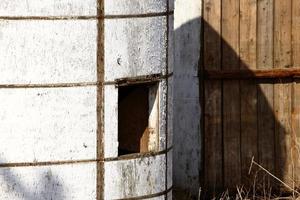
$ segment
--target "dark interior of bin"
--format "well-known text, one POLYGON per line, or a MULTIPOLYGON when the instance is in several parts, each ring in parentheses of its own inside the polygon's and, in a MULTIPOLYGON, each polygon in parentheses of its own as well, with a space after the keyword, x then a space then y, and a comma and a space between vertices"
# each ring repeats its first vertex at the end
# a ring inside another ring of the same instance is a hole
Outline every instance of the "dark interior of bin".
POLYGON ((148 132, 149 112, 149 87, 151 87, 151 84, 139 84, 137 85, 132 85, 119 87, 118 108, 118 136, 119 146, 118 150, 119 156, 128 154, 146 152, 148 151, 149 131, 148 132))

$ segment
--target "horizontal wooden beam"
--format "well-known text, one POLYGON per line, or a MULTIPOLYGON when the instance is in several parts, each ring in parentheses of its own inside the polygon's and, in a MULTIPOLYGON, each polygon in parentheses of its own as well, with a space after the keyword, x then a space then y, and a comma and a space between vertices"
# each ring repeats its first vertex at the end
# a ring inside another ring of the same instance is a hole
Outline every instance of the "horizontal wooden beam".
POLYGON ((204 79, 279 79, 296 78, 300 78, 300 68, 277 68, 279 69, 275 69, 255 70, 204 70, 204 79))

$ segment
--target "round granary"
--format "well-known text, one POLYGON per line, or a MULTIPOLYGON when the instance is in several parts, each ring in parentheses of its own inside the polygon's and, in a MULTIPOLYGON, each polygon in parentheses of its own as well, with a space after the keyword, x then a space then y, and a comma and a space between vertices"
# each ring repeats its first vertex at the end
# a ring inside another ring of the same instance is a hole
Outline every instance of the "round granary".
POLYGON ((173 0, 59 0, 55 1, 43 0, 1 0, 0 5, 0 106, 1 112, 0 139, 0 199, 22 199, 26 200, 41 199, 71 200, 94 199, 172 199, 172 150, 173 42, 173 0))

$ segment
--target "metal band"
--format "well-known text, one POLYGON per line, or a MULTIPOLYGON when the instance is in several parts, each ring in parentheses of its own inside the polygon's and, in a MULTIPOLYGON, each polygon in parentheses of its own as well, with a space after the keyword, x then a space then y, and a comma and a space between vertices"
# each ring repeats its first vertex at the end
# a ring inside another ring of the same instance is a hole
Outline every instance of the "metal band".
POLYGON ((165 75, 159 74, 155 74, 143 76, 140 76, 132 78, 127 78, 117 79, 114 81, 109 81, 104 83, 104 85, 114 85, 117 87, 125 86, 129 85, 133 85, 147 83, 154 83, 160 81, 164 79, 168 79, 169 77, 173 76, 173 73, 165 75))
MULTIPOLYGON (((105 55, 104 51, 105 47, 105 28, 104 21, 97 17, 97 28, 98 32, 97 39, 97 83, 98 81, 97 88, 97 143, 96 147, 97 157, 97 169, 96 192, 96 200, 104 200, 104 185, 105 181, 104 172, 105 168, 104 167, 104 162, 100 162, 104 159, 104 100, 105 102, 104 95, 104 89, 103 85, 104 79, 105 59, 105 55)), ((97 16, 104 16, 104 0, 97 0, 97 16)))
POLYGON ((157 17, 173 15, 175 13, 172 11, 169 12, 164 12, 150 13, 138 14, 118 15, 106 15, 104 16, 100 14, 99 16, 0 16, 0 20, 96 20, 111 19, 115 19, 134 18, 138 18, 157 17))
MULTIPOLYGON (((165 147, 167 150, 169 141, 168 137, 169 131, 168 127, 169 107, 168 109, 169 103, 169 82, 167 78, 166 81, 166 119, 166 132, 165 130, 166 138, 166 145, 165 147)), ((166 20, 167 20, 166 37, 166 74, 169 74, 169 34, 170 30, 169 24, 170 26, 169 19, 169 15, 166 20)), ((166 154, 166 163, 165 182, 165 187, 166 191, 168 187, 168 168, 169 170, 168 161, 168 154, 166 154)), ((167 11, 169 12, 170 7, 169 4, 170 3, 169 0, 167 0, 167 11)), ((165 199, 168 200, 168 195, 166 192, 165 197, 165 199)))
POLYGON ((80 83, 63 83, 45 84, 0 84, 0 89, 5 89, 26 88, 59 88, 76 87, 83 87, 96 86, 99 84, 96 82, 82 82, 80 83))
POLYGON ((143 158, 147 158, 161 155, 165 154, 167 155, 173 148, 173 146, 172 146, 169 148, 161 151, 153 152, 143 153, 131 154, 118 157, 112 158, 105 158, 104 161, 107 162, 116 161, 125 160, 129 160, 143 158))
POLYGON ((81 160, 63 161, 53 161, 37 162, 33 162, 9 163, 4 163, 0 164, 0 168, 10 168, 27 167, 36 167, 47 166, 60 165, 64 165, 77 164, 88 163, 97 162, 97 160, 95 159, 88 159, 86 160, 81 160))
POLYGON ((96 86, 103 87, 103 85, 116 85, 116 87, 120 86, 136 84, 147 83, 156 82, 170 77, 173 76, 173 73, 166 75, 160 75, 160 74, 145 76, 140 77, 132 78, 117 79, 116 81, 106 82, 88 82, 68 83, 56 83, 46 84, 48 83, 42 84, 0 84, 0 89, 4 89, 31 88, 58 88, 79 87, 85 87, 96 86))
POLYGON ((137 159, 148 158, 161 155, 167 155, 173 148, 174 147, 169 147, 171 148, 161 151, 157 152, 153 152, 136 154, 126 155, 118 157, 112 158, 106 158, 101 160, 99 159, 93 159, 79 160, 59 161, 53 161, 35 162, 31 162, 11 163, 4 163, 0 164, 0 168, 8 168, 27 167, 37 167, 44 166, 63 165, 81 164, 84 163, 93 163, 95 162, 100 163, 116 161, 125 160, 130 160, 137 159))
POLYGON ((169 193, 170 192, 172 191, 173 187, 172 187, 167 190, 159 193, 147 195, 136 197, 129 198, 115 199, 118 200, 140 200, 153 198, 161 196, 167 196, 169 193))

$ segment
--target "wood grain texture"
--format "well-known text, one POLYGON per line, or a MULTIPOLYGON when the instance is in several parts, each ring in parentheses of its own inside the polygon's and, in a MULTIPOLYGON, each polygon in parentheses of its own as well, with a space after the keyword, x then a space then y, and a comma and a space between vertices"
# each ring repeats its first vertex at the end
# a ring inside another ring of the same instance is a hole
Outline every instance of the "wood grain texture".
MULTIPOLYGON (((240 86, 239 81, 232 80, 228 80, 223 83, 223 130, 224 158, 224 187, 232 190, 241 183, 241 164, 240 145, 240 86)), ((239 0, 229 0, 225 2, 227 3, 222 5, 222 35, 223 39, 222 44, 222 65, 227 68, 224 68, 226 71, 228 66, 231 69, 239 69, 239 0)))
MULTIPOLYGON (((273 102, 273 92, 274 88, 272 80, 267 83, 262 84, 258 84, 257 97, 258 111, 257 115, 258 123, 258 162, 272 173, 274 173, 275 154, 274 149, 275 142, 274 135, 274 125, 273 102)), ((258 22, 257 27, 257 68, 261 70, 273 70, 273 17, 274 5, 273 1, 266 0, 258 1, 257 8, 257 18, 258 22)), ((273 180, 268 176, 264 173, 260 172, 258 175, 258 179, 269 187, 273 180)))
MULTIPOLYGON (((294 78, 299 79, 300 77, 300 69, 299 67, 287 68, 267 69, 265 64, 256 67, 263 68, 255 70, 251 69, 246 69, 247 64, 241 63, 244 65, 244 69, 238 70, 240 69, 232 70, 204 70, 204 73, 205 79, 235 79, 239 80, 248 79, 252 80, 259 79, 265 79, 276 80, 285 79, 290 79, 294 78)), ((272 60, 273 56, 271 50, 271 54, 269 58, 268 56, 268 60, 272 60)), ((262 55, 264 54, 262 53, 263 54, 258 54, 258 56, 262 55)), ((260 60, 261 62, 265 62, 266 61, 260 60)), ((263 58, 259 58, 257 59, 261 59, 263 58)))
MULTIPOLYGON (((299 158, 300 146, 300 87, 299 83, 300 73, 300 2, 295 0, 242 0, 214 1, 204 0, 204 47, 203 51, 204 61, 205 96, 204 103, 205 124, 204 128, 205 146, 205 184, 212 188, 216 185, 215 180, 220 174, 224 189, 235 189, 236 185, 247 185, 251 179, 247 174, 252 156, 265 168, 292 187, 300 185, 300 163, 299 158), (218 163, 222 163, 223 173, 217 171, 213 166, 218 163), (219 143, 221 137, 223 148, 209 148, 219 143), (219 41, 221 41, 221 52, 219 52, 219 41), (219 150, 223 155, 219 156, 219 150), (219 137, 218 131, 222 133, 219 137), (222 127, 218 128, 221 122, 222 127)), ((266 173, 258 172, 259 181, 269 188, 278 186, 266 173)), ((257 173, 254 168, 253 173, 257 173)))
MULTIPOLYGON (((204 138, 204 184, 208 190, 209 195, 214 195, 223 187, 222 178, 223 180, 222 168, 223 164, 222 157, 222 129, 221 102, 222 98, 221 94, 221 81, 205 81, 204 106, 204 129, 205 133, 204 138)), ((220 38, 221 30, 221 0, 209 1, 211 0, 205 0, 204 3, 204 41, 204 69, 210 69, 221 70, 221 36, 220 38)))
MULTIPOLYGON (((275 174, 284 181, 289 184, 291 184, 292 177, 291 152, 290 150, 291 144, 291 86, 289 83, 279 83, 274 85, 274 107, 276 120, 275 127, 275 145, 276 155, 275 174)), ((275 1, 274 28, 274 62, 275 68, 291 67, 292 63, 291 54, 291 11, 292 7, 291 0, 286 0, 284 1, 275 1)))
MULTIPOLYGON (((248 175, 249 168, 251 164, 252 157, 257 157, 257 95, 256 80, 246 80, 240 82, 241 86, 241 127, 241 159, 242 181, 246 187, 251 187, 254 177, 248 175)), ((241 59, 240 68, 247 70, 252 69, 256 69, 256 27, 257 19, 256 21, 257 5, 256 0, 240 0, 240 61, 241 59)))
MULTIPOLYGON (((300 85, 298 81, 295 81, 292 87, 292 133, 293 137, 292 144, 292 156, 294 164, 294 168, 293 170, 295 185, 299 187, 300 181, 300 148, 299 150, 300 140, 300 85)), ((300 1, 293 1, 292 8, 292 51, 293 67, 300 65, 300 8, 300 1)))

